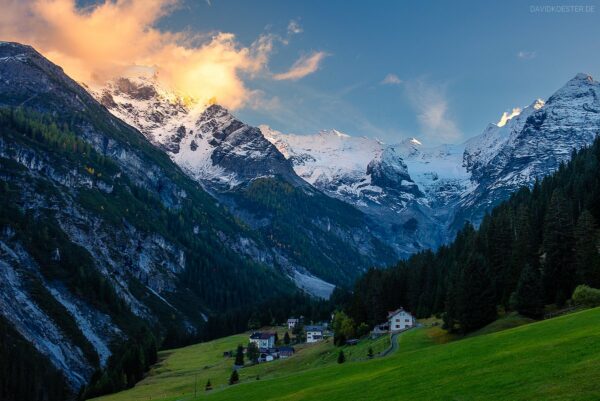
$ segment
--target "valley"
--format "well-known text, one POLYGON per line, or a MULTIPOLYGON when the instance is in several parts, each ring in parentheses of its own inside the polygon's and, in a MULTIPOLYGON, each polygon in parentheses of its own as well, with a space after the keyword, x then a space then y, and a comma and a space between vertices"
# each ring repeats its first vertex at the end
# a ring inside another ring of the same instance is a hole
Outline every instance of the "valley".
POLYGON ((527 6, 512 0, 505 4, 381 2, 375 5, 332 2, 209 0, 0 0, 0 401, 249 400, 597 400, 600 357, 600 83, 593 78, 600 60, 594 41, 600 34, 595 6, 527 6))

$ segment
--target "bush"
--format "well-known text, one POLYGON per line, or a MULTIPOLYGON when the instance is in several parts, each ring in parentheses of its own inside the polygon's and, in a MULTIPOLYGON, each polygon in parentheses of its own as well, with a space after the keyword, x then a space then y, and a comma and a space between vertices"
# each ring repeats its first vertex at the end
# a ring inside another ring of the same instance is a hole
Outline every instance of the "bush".
POLYGON ((575 290, 573 294, 572 299, 575 304, 590 307, 600 306, 600 289, 596 289, 585 285, 579 285, 575 290))
POLYGON ((345 361, 345 356, 343 350, 340 350, 339 355, 338 353, 337 363, 340 364, 344 363, 345 361))

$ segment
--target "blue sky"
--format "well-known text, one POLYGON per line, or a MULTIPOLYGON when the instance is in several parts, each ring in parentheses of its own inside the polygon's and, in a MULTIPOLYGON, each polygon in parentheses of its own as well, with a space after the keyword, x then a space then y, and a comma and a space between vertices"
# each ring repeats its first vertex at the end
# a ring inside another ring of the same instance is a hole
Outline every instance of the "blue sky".
POLYGON ((600 3, 587 1, 574 3, 559 1, 559 5, 580 4, 590 6, 583 12, 538 8, 558 4, 535 1, 469 2, 431 1, 283 1, 187 0, 182 6, 158 22, 160 29, 178 31, 183 29, 203 33, 215 31, 234 33, 239 42, 248 46, 261 35, 274 34, 286 39, 287 44, 277 43, 269 58, 268 69, 274 74, 287 72, 298 58, 320 52, 326 53, 315 72, 296 80, 277 80, 263 76, 248 77, 244 83, 253 90, 259 90, 264 98, 263 106, 245 107, 235 111, 240 118, 253 125, 264 123, 284 132, 312 133, 324 128, 335 128, 353 135, 367 135, 393 143, 411 135, 427 143, 459 142, 482 131, 488 122, 496 122, 504 111, 528 105, 537 97, 546 98, 578 72, 586 72, 597 78, 600 72, 600 3), (295 21, 300 32, 288 33, 289 21, 295 21))

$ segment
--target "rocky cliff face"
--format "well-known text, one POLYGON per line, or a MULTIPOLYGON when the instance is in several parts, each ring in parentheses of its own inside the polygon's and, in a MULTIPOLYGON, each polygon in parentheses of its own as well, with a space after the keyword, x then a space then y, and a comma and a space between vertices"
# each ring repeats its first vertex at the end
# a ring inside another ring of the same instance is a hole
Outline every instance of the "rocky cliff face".
POLYGON ((103 88, 92 92, 99 101, 116 116, 140 130, 150 141, 166 151, 169 156, 191 176, 210 188, 214 187, 219 190, 227 190, 258 177, 277 176, 301 185, 291 165, 261 133, 259 129, 244 124, 219 105, 203 106, 182 98, 161 88, 153 78, 137 77, 133 78, 119 78, 109 83, 103 88))
MULTIPOLYGON (((333 288, 331 284, 347 284, 368 266, 388 263, 394 259, 392 249, 385 244, 380 233, 372 232, 370 219, 359 211, 323 194, 324 187, 310 185, 298 175, 294 168, 294 161, 285 157, 281 150, 269 140, 260 129, 241 122, 220 105, 199 105, 162 89, 153 77, 119 78, 91 93, 115 115, 137 128, 153 143, 161 149, 191 177, 209 191, 233 213, 247 224, 265 234, 271 248, 277 253, 276 264, 283 266, 299 286, 321 296, 329 293, 333 288), (306 266, 306 260, 317 260, 306 266), (275 190, 285 191, 275 194, 275 190)), ((387 150, 380 160, 374 160, 370 168, 377 180, 395 185, 402 179, 396 173, 395 164, 403 162, 387 150)), ((367 194, 370 188, 363 188, 359 190, 367 194)))
MULTIPOLYGON (((57 369, 63 373, 69 386, 75 391, 88 382, 94 371, 105 365, 115 346, 126 339, 137 322, 144 322, 164 334, 171 329, 192 336, 202 330, 207 315, 238 306, 242 298, 254 302, 293 290, 290 274, 274 264, 276 252, 264 243, 261 234, 241 225, 210 195, 180 170, 163 151, 150 144, 142 134, 113 116, 65 73, 28 46, 2 42, 0 46, 0 189, 0 315, 28 342, 57 369), (239 280, 247 285, 238 287, 239 280)), ((121 89, 133 92, 141 99, 150 99, 157 94, 146 88, 134 88, 122 82, 121 89)))

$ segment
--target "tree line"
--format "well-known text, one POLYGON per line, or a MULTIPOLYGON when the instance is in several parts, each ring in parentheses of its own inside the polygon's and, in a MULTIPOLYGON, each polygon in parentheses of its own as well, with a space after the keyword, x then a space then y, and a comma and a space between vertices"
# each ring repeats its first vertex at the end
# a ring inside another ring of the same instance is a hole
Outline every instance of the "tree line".
POLYGON ((467 223, 451 244, 441 247, 436 251, 422 251, 386 270, 371 269, 355 283, 352 294, 347 294, 344 303, 348 315, 356 322, 365 322, 371 326, 386 320, 386 312, 402 305, 418 317, 443 316, 446 329, 465 332, 476 330, 496 319, 498 310, 514 311, 535 318, 541 318, 547 305, 564 306, 579 283, 600 289, 600 265, 598 224, 600 216, 600 140, 596 139, 590 147, 572 153, 572 161, 561 165, 556 172, 535 183, 532 188, 522 188, 487 214, 478 229, 467 223))

